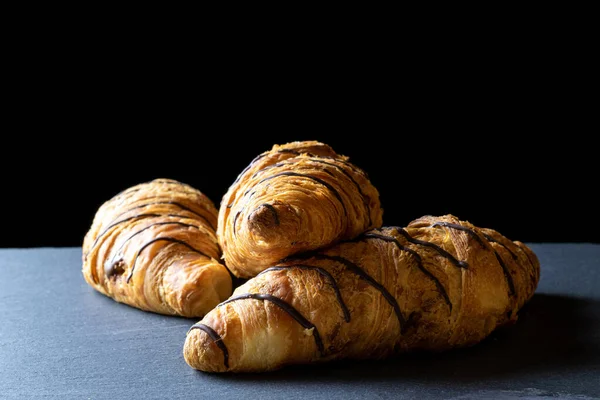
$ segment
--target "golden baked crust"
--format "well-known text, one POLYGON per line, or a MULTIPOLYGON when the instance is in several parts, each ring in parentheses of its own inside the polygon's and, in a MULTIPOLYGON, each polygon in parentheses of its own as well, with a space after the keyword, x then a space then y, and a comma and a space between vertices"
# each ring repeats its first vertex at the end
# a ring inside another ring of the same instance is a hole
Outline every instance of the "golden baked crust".
POLYGON ((227 266, 236 276, 246 278, 253 277, 279 260, 291 255, 328 246, 341 240, 352 238, 369 229, 382 226, 382 214, 378 192, 373 186, 365 173, 350 163, 347 157, 336 154, 329 146, 315 141, 306 141, 274 146, 271 150, 260 155, 242 172, 223 198, 219 213, 218 236, 227 266))
POLYGON ((231 278, 226 268, 217 261, 221 255, 216 236, 217 209, 207 197, 192 187, 173 180, 158 179, 128 189, 109 200, 100 207, 84 240, 83 249, 83 274, 86 281, 98 291, 120 302, 145 310, 165 314, 193 317, 201 317, 232 293, 231 278))
POLYGON ((517 319, 517 312, 533 294, 539 279, 539 263, 534 253, 520 242, 512 242, 493 230, 479 228, 448 214, 442 217, 423 217, 402 228, 389 227, 372 230, 351 241, 341 243, 334 247, 288 258, 237 288, 232 297, 210 312, 188 332, 183 354, 189 365, 199 370, 215 372, 232 371, 236 372, 273 370, 287 364, 325 361, 343 358, 380 358, 412 350, 439 350, 476 344, 497 327, 517 319))

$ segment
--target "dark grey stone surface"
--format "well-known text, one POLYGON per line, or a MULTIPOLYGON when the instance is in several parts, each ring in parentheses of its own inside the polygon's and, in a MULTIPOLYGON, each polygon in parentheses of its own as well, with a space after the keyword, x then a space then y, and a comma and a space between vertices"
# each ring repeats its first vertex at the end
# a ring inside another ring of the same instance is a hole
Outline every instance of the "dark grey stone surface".
POLYGON ((187 329, 196 321, 146 313, 115 302, 94 291, 84 281, 80 273, 81 249, 0 250, 0 399, 58 398, 63 399, 152 399, 156 398, 267 399, 297 398, 302 399, 389 399, 430 398, 535 399, 540 398, 583 399, 600 397, 600 245, 582 244, 532 244, 542 263, 542 278, 536 295, 521 313, 518 323, 513 327, 501 329, 476 347, 439 354, 406 355, 394 360, 338 363, 289 367, 273 373, 238 375, 209 375, 188 368, 182 356, 182 347, 187 329))

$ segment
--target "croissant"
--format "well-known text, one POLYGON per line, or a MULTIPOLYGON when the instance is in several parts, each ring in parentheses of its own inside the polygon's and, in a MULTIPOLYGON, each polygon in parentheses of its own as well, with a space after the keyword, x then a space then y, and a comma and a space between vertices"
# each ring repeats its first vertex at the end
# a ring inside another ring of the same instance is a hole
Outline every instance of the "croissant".
POLYGON ((273 146, 273 149, 258 156, 251 163, 237 178, 223 198, 219 213, 218 238, 224 254, 225 263, 234 275, 243 278, 253 277, 276 262, 293 254, 321 248, 342 240, 352 238, 369 229, 382 226, 382 214, 378 193, 365 173, 349 162, 347 157, 336 154, 330 146, 314 141, 305 141, 273 146))
POLYGON ((499 326, 516 321, 518 311, 533 294, 539 279, 539 263, 534 253, 521 242, 512 242, 494 230, 478 228, 469 223, 449 215, 441 217, 423 217, 412 222, 406 228, 388 227, 373 230, 328 249, 293 256, 269 268, 237 289, 230 298, 219 305, 189 330, 184 347, 185 360, 192 368, 213 372, 232 371, 236 372, 273 370, 287 364, 306 363, 347 358, 381 358, 408 351, 425 350, 435 351, 476 344, 499 326))
POLYGON ((231 295, 232 289, 231 277, 226 267, 218 262, 221 255, 216 236, 217 210, 211 201, 198 190, 173 180, 160 179, 132 187, 103 204, 98 211, 83 243, 83 274, 85 279, 93 288, 117 301, 145 310, 165 314, 200 318, 221 301, 231 295))

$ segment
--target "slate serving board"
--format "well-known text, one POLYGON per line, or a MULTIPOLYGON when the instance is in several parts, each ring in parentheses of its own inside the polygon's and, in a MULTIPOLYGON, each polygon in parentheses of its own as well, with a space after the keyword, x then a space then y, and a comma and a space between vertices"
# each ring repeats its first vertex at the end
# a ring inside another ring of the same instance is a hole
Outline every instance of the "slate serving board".
POLYGON ((0 399, 56 398, 61 399, 179 399, 288 399, 449 399, 533 399, 544 398, 575 399, 600 398, 600 244, 532 244, 542 263, 541 283, 535 296, 522 312, 515 326, 498 331, 476 347, 439 354, 413 354, 391 360, 358 362, 349 361, 318 365, 296 366, 265 374, 213 375, 195 371, 188 367, 181 354, 186 332, 195 320, 162 316, 140 311, 115 302, 91 289, 81 277, 81 248, 0 250, 0 399))

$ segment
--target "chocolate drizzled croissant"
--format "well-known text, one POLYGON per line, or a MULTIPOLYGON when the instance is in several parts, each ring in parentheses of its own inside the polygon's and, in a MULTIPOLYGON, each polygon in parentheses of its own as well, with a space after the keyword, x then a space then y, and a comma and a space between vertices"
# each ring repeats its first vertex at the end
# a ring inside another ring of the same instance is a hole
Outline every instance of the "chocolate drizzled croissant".
POLYGON ((232 284, 229 272, 219 261, 221 254, 216 235, 217 210, 207 197, 193 187, 172 180, 161 179, 131 187, 103 204, 98 211, 83 244, 83 274, 86 281, 98 291, 120 302, 142 309, 159 313, 192 317, 201 317, 232 293, 232 284))
POLYGON ((226 264, 236 276, 246 278, 254 276, 278 261, 293 254, 325 247, 339 241, 352 238, 369 229, 381 226, 382 216, 378 193, 364 172, 349 162, 348 158, 337 154, 327 145, 313 141, 291 143, 275 147, 271 150, 260 155, 242 172, 223 198, 219 214, 218 235, 226 264))
POLYGON ((231 298, 220 304, 189 330, 184 348, 184 357, 191 367, 205 371, 262 371, 275 369, 287 364, 315 362, 346 358, 379 358, 414 350, 440 350, 478 343, 497 327, 517 319, 517 312, 533 294, 539 279, 539 263, 534 253, 522 243, 510 241, 496 231, 476 227, 449 215, 442 217, 423 217, 402 228, 390 227, 372 230, 352 240, 327 249, 290 257, 266 270, 237 289, 231 298))

